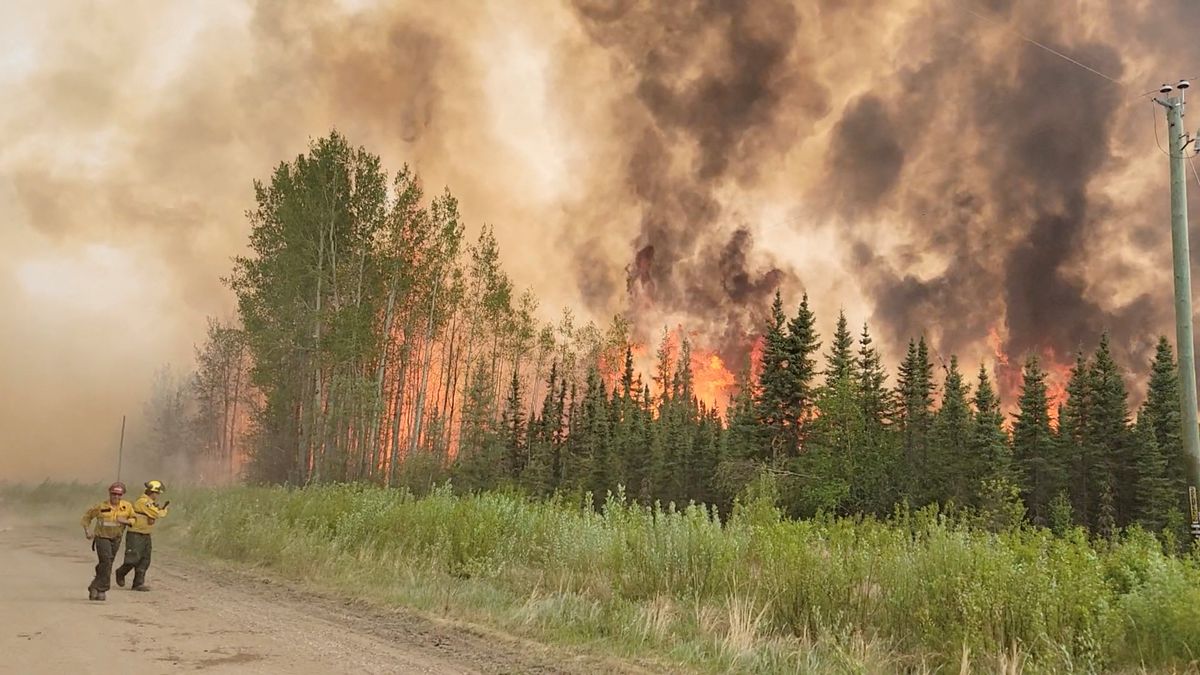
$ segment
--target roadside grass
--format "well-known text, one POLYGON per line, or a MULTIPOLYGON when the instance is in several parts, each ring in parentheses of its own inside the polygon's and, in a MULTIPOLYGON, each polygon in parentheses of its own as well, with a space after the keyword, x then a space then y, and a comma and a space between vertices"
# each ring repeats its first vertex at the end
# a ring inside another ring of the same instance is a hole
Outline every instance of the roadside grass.
MULTIPOLYGON (((515 494, 455 495, 447 485, 419 498, 408 491, 346 485, 295 489, 249 487, 173 490, 179 515, 164 533, 193 551, 256 567, 350 597, 498 627, 516 634, 619 656, 663 669, 709 672, 1197 672, 1200 668, 1200 556, 1167 556, 1154 536, 1133 529, 1114 541, 1090 541, 1080 530, 1061 537, 1031 527, 997 534, 968 527, 931 510, 899 513, 887 522, 865 519, 786 520, 766 499, 740 505, 724 524, 705 508, 646 508, 611 496, 601 512, 563 499, 538 503, 515 494)), ((52 485, 0 488, 6 503, 86 503, 95 487, 52 485)))

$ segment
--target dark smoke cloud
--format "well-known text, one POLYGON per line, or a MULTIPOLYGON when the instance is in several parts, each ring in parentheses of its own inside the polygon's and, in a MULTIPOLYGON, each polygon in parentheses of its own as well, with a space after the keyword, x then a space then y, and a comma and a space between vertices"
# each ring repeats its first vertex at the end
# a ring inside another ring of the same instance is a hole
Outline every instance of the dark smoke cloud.
MULTIPOLYGON (((1126 248, 1122 226, 1157 256, 1164 254, 1163 224, 1151 224, 1152 236, 1141 231, 1153 212, 1133 213, 1112 206, 1100 187, 1129 149, 1132 128, 1148 130, 1144 111, 1131 118, 1128 103, 1140 93, 1111 84, 1021 39, 995 24, 1011 20, 1034 38, 1117 79, 1127 78, 1132 53, 1120 8, 1110 18, 1099 6, 1082 25, 1035 2, 975 3, 985 20, 947 8, 936 18, 922 13, 900 32, 933 45, 922 64, 901 69, 901 88, 874 79, 871 93, 847 102, 832 129, 821 193, 812 195, 827 215, 845 223, 851 266, 861 270, 874 307, 873 318, 894 346, 924 331, 942 352, 979 352, 980 339, 994 328, 1003 334, 1011 369, 1018 369, 1023 355, 1035 353, 1065 364, 1076 349, 1092 349, 1101 331, 1109 331, 1121 362, 1140 371, 1152 353, 1148 331, 1171 329, 1169 289, 1119 302, 1096 294, 1095 280, 1124 271, 1129 285, 1143 285, 1142 270, 1111 258, 1099 242, 1116 234, 1116 249, 1126 248), (904 229, 903 243, 886 256, 873 243, 879 232, 872 220, 887 220, 904 229)), ((1136 155, 1146 156, 1145 135, 1137 135, 1136 155)), ((1178 5, 1176 11, 1199 19, 1199 10, 1178 5)), ((1003 382, 1017 382, 1011 373, 1000 373, 1003 382)))
MULTIPOLYGON (((1098 231, 1089 184, 1112 157, 1110 136, 1121 97, 1115 87, 1079 79, 1077 68, 1061 59, 1044 59, 1045 52, 1026 44, 1016 56, 1017 66, 1010 82, 1000 81, 1002 66, 981 74, 977 91, 992 91, 985 104, 982 99, 974 112, 980 133, 998 140, 988 158, 994 163, 989 200, 997 206, 996 217, 1020 236, 1005 256, 1004 296, 1008 334, 1006 352, 1017 355, 1050 351, 1064 357, 1084 344, 1093 342, 1101 330, 1144 330, 1140 327, 1114 325, 1114 317, 1085 295, 1085 288, 1069 264, 1080 252, 1081 238, 1098 231), (1005 109, 1028 111, 1019 115, 1001 112, 1005 109)), ((1119 78, 1123 73, 1117 52, 1100 44, 1074 44, 1074 53, 1119 78)), ((1129 345, 1130 334, 1114 334, 1119 345, 1129 345)))
MULTIPOLYGON (((716 193, 727 184, 753 185, 767 164, 787 152, 796 136, 810 133, 812 123, 828 110, 828 95, 799 39, 801 20, 793 4, 780 0, 695 1, 663 3, 650 0, 615 2, 577 1, 574 6, 588 35, 611 54, 619 67, 632 73, 632 96, 619 102, 617 115, 638 120, 640 129, 630 135, 631 147, 624 171, 627 185, 641 212, 627 283, 636 315, 640 307, 653 308, 652 322, 664 313, 681 312, 714 328, 706 332, 722 353, 745 352, 748 335, 760 327, 754 319, 786 274, 772 265, 755 266, 747 256, 752 235, 729 216, 716 193)), ((614 289, 602 288, 588 294, 595 305, 610 302, 614 289)), ((579 250, 581 265, 593 265, 590 249, 579 250)))
POLYGON ((831 180, 825 186, 833 207, 838 212, 853 218, 867 214, 891 193, 903 167, 905 156, 891 113, 877 95, 865 95, 849 104, 834 129, 833 148, 829 157, 831 180))
MULTIPOLYGON (((1149 121, 1137 96, 1175 69, 1180 49, 1200 72, 1200 52, 1187 32, 1200 21, 1197 5, 1176 1, 1148 7, 1094 2, 1072 11, 1029 0, 884 3, 876 0, 845 2, 611 2, 576 0, 574 6, 588 37, 608 55, 628 95, 616 102, 626 149, 622 175, 641 216, 627 259, 628 289, 635 312, 685 314, 700 325, 716 315, 720 326, 756 325, 742 320, 778 283, 791 298, 822 280, 790 254, 762 241, 733 245, 731 210, 749 195, 800 203, 799 238, 836 231, 837 252, 892 356, 911 338, 924 332, 940 353, 992 359, 986 336, 998 333, 1010 364, 999 379, 1010 384, 1026 353, 1066 364, 1075 350, 1093 348, 1101 332, 1108 331, 1121 362, 1140 372, 1152 351, 1151 331, 1171 332, 1170 295, 1155 272, 1168 258, 1161 165, 1150 164, 1149 121), (1115 85, 1025 40, 1019 32, 1128 84, 1115 85), (773 172, 799 168, 806 181, 781 188, 773 172), (749 263, 756 253, 775 253, 769 275, 749 263), (1157 182, 1133 183, 1133 165, 1153 169, 1157 182), (731 294, 729 279, 741 279, 753 291, 731 294), (721 258, 725 244, 750 254, 721 258)), ((610 304, 619 290, 590 276, 584 294, 598 305, 610 304)), ((815 298, 828 315, 845 300, 815 298)), ((579 247, 579 260, 590 267, 592 248, 579 247)))

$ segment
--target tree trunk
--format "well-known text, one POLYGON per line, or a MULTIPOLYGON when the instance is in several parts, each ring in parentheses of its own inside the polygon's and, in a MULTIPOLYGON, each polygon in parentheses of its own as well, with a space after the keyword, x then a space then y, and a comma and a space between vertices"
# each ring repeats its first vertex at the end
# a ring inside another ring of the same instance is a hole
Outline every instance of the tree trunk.
POLYGON ((394 397, 392 424, 392 433, 389 440, 391 445, 390 452, 390 460, 388 464, 388 472, 387 485, 391 486, 395 480, 400 448, 401 422, 405 400, 404 394, 406 386, 408 361, 407 337, 405 337, 405 346, 401 346, 400 363, 400 370, 396 379, 396 387, 394 397))
POLYGON ((417 393, 416 406, 413 419, 413 429, 410 442, 410 453, 415 452, 420 441, 424 410, 424 405, 428 383, 436 306, 436 300, 441 281, 440 274, 432 291, 425 335, 424 355, 422 366, 421 382, 417 393))
POLYGON ((238 406, 241 394, 241 385, 244 375, 244 348, 238 336, 236 347, 236 365, 231 417, 230 422, 228 450, 229 448, 229 459, 230 481, 236 480, 236 467, 235 460, 237 425, 238 406))
POLYGON ((395 301, 400 274, 398 264, 393 273, 388 292, 382 336, 383 344, 378 365, 376 371, 374 410, 372 425, 372 436, 369 451, 374 455, 380 452, 382 427, 389 422, 384 417, 387 410, 384 398, 384 378, 389 359, 389 355, 393 348, 392 343, 393 339, 392 332, 394 317, 395 301))
POLYGON ((313 395, 308 428, 304 445, 305 455, 301 467, 304 472, 302 483, 307 485, 312 477, 312 467, 316 441, 319 436, 319 419, 323 398, 323 387, 320 356, 322 309, 322 298, 325 252, 325 238, 323 232, 319 239, 319 245, 316 286, 314 304, 313 350, 311 358, 313 395))

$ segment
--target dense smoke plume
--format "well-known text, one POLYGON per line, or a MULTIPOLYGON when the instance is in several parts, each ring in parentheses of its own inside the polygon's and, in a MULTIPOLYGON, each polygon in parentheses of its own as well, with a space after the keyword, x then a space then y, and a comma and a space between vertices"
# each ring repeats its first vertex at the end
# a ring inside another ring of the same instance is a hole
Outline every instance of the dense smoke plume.
MULTIPOLYGON (((781 141, 809 135, 814 121, 828 113, 827 88, 817 80, 813 58, 797 46, 801 20, 790 0, 738 0, 727 2, 604 2, 577 0, 575 7, 590 38, 614 55, 615 64, 631 73, 632 92, 617 105, 621 117, 630 119, 630 152, 623 169, 627 187, 641 209, 633 263, 627 270, 627 285, 636 315, 683 312, 688 327, 713 340, 727 360, 747 354, 747 337, 761 326, 750 318, 761 314, 785 275, 778 267, 748 261, 754 240, 749 230, 729 218, 717 192, 726 184, 754 186, 762 170, 777 162, 792 145, 781 141)), ((615 284, 588 289, 595 300, 609 301, 622 290, 615 284)), ((594 260, 591 249, 583 249, 579 261, 583 267, 607 262, 594 260)))
MULTIPOLYGON (((1109 331, 1123 364, 1144 370, 1156 331, 1171 330, 1169 277, 1155 271, 1169 262, 1160 159, 1154 155, 1144 92, 1162 72, 1179 75, 1151 42, 1162 18, 1093 3, 1076 14, 1031 2, 824 3, 760 2, 577 2, 575 7, 590 37, 613 55, 616 71, 629 71, 628 96, 617 103, 618 115, 627 120, 629 194, 642 209, 629 277, 634 297, 649 295, 648 308, 719 318, 725 326, 740 327, 778 282, 794 302, 801 286, 814 287, 827 326, 837 306, 856 303, 895 354, 908 340, 925 332, 938 353, 991 358, 983 337, 999 333, 1004 395, 1013 398, 1023 355, 1038 354, 1060 373, 1077 350, 1092 350, 1101 332, 1109 331), (728 210, 760 200, 799 201, 792 227, 811 235, 834 230, 834 244, 823 255, 841 260, 840 266, 760 240, 758 249, 775 252, 771 269, 729 267, 714 254, 730 232, 745 232, 728 210), (1062 51, 1127 85, 1116 84, 1048 51, 1062 51), (810 179, 782 186, 765 175, 790 173, 810 179), (754 293, 734 293, 733 277, 752 284, 754 293)), ((1200 18, 1200 10, 1177 2, 1168 10, 1183 25, 1200 18)), ((1179 44, 1200 61, 1200 53, 1178 34, 1179 44)))
POLYGON ((449 185, 472 226, 494 224, 508 271, 518 286, 533 286, 547 318, 567 304, 602 322, 618 311, 632 315, 640 339, 651 340, 663 325, 681 324, 735 369, 774 289, 782 290, 790 313, 807 290, 827 338, 839 307, 857 324, 868 320, 893 362, 909 339, 924 330, 939 355, 993 363, 992 333, 1012 365, 1001 374, 1011 401, 1014 369, 1029 351, 1065 364, 1109 330, 1121 364, 1142 376, 1156 333, 1172 334, 1165 160, 1155 147, 1146 92, 1169 78, 1200 74, 1199 9, 1193 2, 1047 4, 1030 0, 681 0, 597 0, 392 3, 352 0, 305 3, 225 1, 189 6, 166 3, 9 3, 0 9, 0 123, 7 139, 0 156, 0 304, 6 327, 0 335, 0 476, 107 478, 121 413, 136 416, 155 370, 165 361, 185 370, 209 315, 229 317, 233 302, 218 280, 244 245, 252 181, 335 127, 395 168, 407 161, 434 191, 449 185), (1118 86, 1024 40, 1017 31, 1123 82, 1118 86))

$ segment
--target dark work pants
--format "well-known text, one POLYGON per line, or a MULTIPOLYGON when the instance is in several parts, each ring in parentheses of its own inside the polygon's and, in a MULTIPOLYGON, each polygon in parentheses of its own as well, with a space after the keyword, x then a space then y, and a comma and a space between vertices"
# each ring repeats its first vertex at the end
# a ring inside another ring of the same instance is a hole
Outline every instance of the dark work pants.
POLYGON ((90 591, 107 592, 110 587, 113 563, 120 547, 121 537, 112 539, 100 537, 95 537, 93 541, 98 560, 95 570, 95 576, 89 587, 90 591))
POLYGON ((132 570, 134 571, 134 578, 131 586, 135 588, 144 585, 146 573, 150 565, 152 548, 151 541, 151 535, 129 532, 126 535, 126 545, 123 563, 116 573, 122 577, 132 570))

